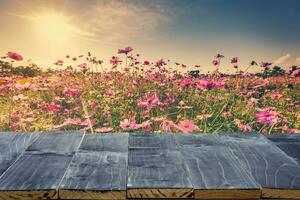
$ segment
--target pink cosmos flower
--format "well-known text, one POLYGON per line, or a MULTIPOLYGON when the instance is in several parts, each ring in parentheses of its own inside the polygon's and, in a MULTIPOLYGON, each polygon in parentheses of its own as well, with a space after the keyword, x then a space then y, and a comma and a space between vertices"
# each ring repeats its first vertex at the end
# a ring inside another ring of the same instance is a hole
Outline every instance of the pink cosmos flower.
POLYGON ((147 94, 142 97, 142 98, 137 101, 137 105, 138 107, 142 107, 147 109, 149 111, 154 107, 159 105, 160 103, 160 101, 156 93, 152 93, 154 94, 147 94))
POLYGON ((163 66, 167 64, 163 59, 159 59, 161 60, 158 60, 155 64, 156 67, 160 67, 163 66))
POLYGON ((294 78, 296 77, 300 77, 300 68, 297 69, 292 72, 290 76, 294 78))
POLYGON ((215 58, 212 62, 213 65, 216 66, 220 64, 220 60, 216 59, 215 58))
POLYGON ((127 47, 123 49, 118 49, 118 54, 126 54, 126 56, 129 52, 133 51, 133 48, 131 47, 127 47))
POLYGON ((238 57, 233 57, 231 60, 232 65, 233 64, 238 62, 238 57))
POLYGON ((268 62, 263 62, 263 60, 260 64, 260 66, 264 68, 268 67, 272 65, 272 63, 268 62))
POLYGON ((110 63, 112 64, 113 68, 115 68, 122 62, 120 58, 116 56, 112 56, 111 60, 110 58, 110 63))
POLYGON ((52 103, 49 104, 44 107, 49 111, 56 112, 57 112, 61 110, 62 106, 58 104, 52 103))
POLYGON ((175 130, 176 128, 176 124, 172 121, 167 119, 163 119, 163 120, 160 125, 161 130, 165 132, 171 132, 175 130))
POLYGON ((64 91, 63 94, 72 96, 76 96, 82 93, 81 92, 79 89, 68 89, 64 91))
POLYGON ((140 125, 136 123, 136 119, 134 117, 130 119, 124 119, 124 120, 120 122, 120 127, 124 130, 135 130, 140 128, 140 125))
POLYGON ((278 92, 274 92, 271 94, 271 98, 274 99, 278 99, 283 96, 278 92))
POLYGON ((223 88, 227 88, 227 85, 225 80, 221 79, 219 80, 217 80, 213 85, 214 87, 218 89, 223 88))
POLYGON ((188 120, 181 120, 176 126, 177 129, 182 132, 186 133, 190 133, 195 131, 199 129, 198 128, 193 122, 194 121, 188 120))
POLYGON ((213 83, 211 81, 206 79, 204 79, 200 80, 197 84, 197 87, 201 89, 209 89, 213 87, 213 83))
POLYGON ((258 103, 258 99, 254 98, 250 98, 247 104, 250 106, 256 106, 258 103))
POLYGON ((267 108, 260 109, 259 112, 256 113, 256 118, 258 123, 270 125, 270 126, 278 122, 279 118, 279 114, 276 112, 276 108, 270 107, 265 107, 267 108))
POLYGON ((83 63, 79 65, 78 66, 83 73, 87 72, 89 69, 89 65, 88 67, 87 63, 83 63))
POLYGON ((105 94, 106 96, 110 97, 114 97, 115 96, 115 92, 112 90, 110 89, 106 91, 105 94))
POLYGON ((150 65, 150 62, 146 60, 145 60, 143 64, 146 65, 150 65))
POLYGON ((14 52, 8 52, 7 55, 9 58, 17 61, 22 61, 23 59, 24 58, 20 55, 14 52))

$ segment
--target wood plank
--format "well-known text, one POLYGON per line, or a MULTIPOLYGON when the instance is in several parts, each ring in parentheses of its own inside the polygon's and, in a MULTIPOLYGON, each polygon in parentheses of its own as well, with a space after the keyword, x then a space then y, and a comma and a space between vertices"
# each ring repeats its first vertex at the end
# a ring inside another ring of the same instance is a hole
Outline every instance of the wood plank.
POLYGON ((65 133, 61 132, 56 132, 52 133, 42 133, 24 152, 9 169, 4 172, 0 178, 0 196, 5 199, 6 198, 32 199, 49 199, 58 198, 57 191, 59 185, 72 159, 73 155, 78 148, 84 134, 77 132, 69 132, 65 133))
POLYGON ((188 176, 188 172, 183 160, 181 153, 179 151, 173 134, 130 134, 129 139, 128 166, 127 193, 127 198, 193 198, 193 192, 192 185, 188 176))
POLYGON ((265 198, 299 198, 300 184, 300 165, 293 159, 287 155, 275 145, 262 135, 258 134, 245 134, 243 135, 224 135, 220 136, 223 143, 227 145, 231 151, 238 159, 242 167, 249 171, 255 179, 263 188, 262 197, 265 198), (291 190, 294 192, 286 192, 291 190))
POLYGON ((270 140, 283 151, 289 156, 296 160, 300 165, 300 134, 271 134, 273 135, 269 135, 266 137, 270 140))
POLYGON ((58 155, 52 154, 28 154, 24 153, 2 176, 0 179, 0 196, 5 199, 12 199, 15 197, 20 197, 16 199, 49 199, 58 198, 56 190, 73 156, 58 155))
POLYGON ((38 136, 38 134, 34 133, 19 133, 5 132, 1 132, 0 135, 0 176, 20 155, 38 136))
POLYGON ((85 136, 79 149, 80 149, 75 155, 60 186, 59 193, 59 197, 62 199, 126 199, 127 164, 128 156, 128 134, 123 133, 121 134, 112 134, 90 135, 85 136))
POLYGON ((82 141, 84 134, 84 132, 80 131, 58 131, 56 132, 48 132, 40 133, 40 137, 31 145, 26 149, 27 154, 28 152, 37 154, 42 153, 53 153, 58 154, 73 155, 78 148, 81 141, 82 141))
POLYGON ((259 199, 261 193, 260 186, 248 172, 242 168, 240 166, 239 162, 229 150, 229 149, 220 139, 218 135, 197 134, 199 135, 176 135, 175 137, 180 147, 180 150, 183 156, 189 171, 189 175, 194 188, 194 194, 196 199, 259 199))

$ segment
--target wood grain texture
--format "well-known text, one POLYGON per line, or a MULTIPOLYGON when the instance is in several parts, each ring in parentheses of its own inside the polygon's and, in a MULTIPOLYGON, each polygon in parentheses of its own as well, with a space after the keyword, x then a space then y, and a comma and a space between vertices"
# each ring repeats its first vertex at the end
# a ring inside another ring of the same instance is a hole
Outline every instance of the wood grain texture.
POLYGON ((40 137, 31 145, 26 149, 27 154, 28 152, 37 154, 42 153, 40 154, 47 153, 62 154, 69 155, 73 155, 78 148, 80 143, 81 142, 84 135, 84 133, 80 131, 59 131, 57 132, 50 132, 40 133, 40 137))
POLYGON ((23 154, 2 176, 0 179, 0 188, 1 192, 4 191, 39 190, 56 190, 73 156, 58 155, 54 154, 44 154, 40 155, 32 154, 23 154))
POLYGON ((4 133, 0 133, 0 176, 17 158, 17 157, 21 155, 21 153, 25 151, 25 150, 39 135, 35 133, 20 133, 2 132, 4 133))
POLYGON ((126 199, 127 166, 128 154, 128 134, 102 134, 100 135, 86 135, 84 138, 79 150, 75 155, 72 161, 60 186, 59 195, 61 199, 126 199))
POLYGON ((267 198, 276 198, 276 191, 278 191, 278 198, 289 198, 289 196, 283 196, 288 193, 282 193, 283 190, 292 190, 296 193, 298 193, 300 186, 300 165, 293 159, 287 155, 275 145, 263 136, 264 135, 257 134, 247 134, 242 135, 224 135, 220 136, 224 144, 228 145, 229 149, 236 157, 239 161, 242 167, 251 173, 251 174, 255 179, 262 187, 264 191, 262 194, 262 197, 267 198), (272 194, 267 192, 272 191, 272 194), (271 190, 264 190, 267 188, 271 190))
POLYGON ((8 191, 1 191, 0 196, 0 200, 16 200, 20 199, 21 200, 45 200, 54 199, 58 199, 57 191, 53 190, 47 191, 48 190, 42 191, 44 190, 34 191, 29 190, 25 191, 12 191, 14 192, 8 191))
POLYGON ((268 135, 267 138, 271 141, 278 147, 288 155, 294 159, 300 164, 300 134, 271 134, 273 135, 268 135))
POLYGON ((181 155, 175 142, 174 134, 149 134, 145 135, 139 134, 130 134, 129 139, 128 166, 127 195, 130 198, 182 198, 193 198, 192 185, 188 176, 188 172, 181 155))
POLYGON ((240 199, 240 197, 244 197, 246 199, 258 199, 260 195, 260 186, 248 172, 241 167, 239 162, 229 150, 229 149, 220 139, 218 135, 212 135, 201 134, 197 135, 176 135, 175 137, 180 147, 180 150, 184 158, 185 163, 189 171, 189 176, 194 188, 195 198, 200 199, 223 199, 222 194, 225 199, 240 199))
POLYGON ((231 199, 240 200, 246 200, 244 199, 251 200, 260 199, 261 193, 256 190, 249 190, 233 189, 227 190, 229 189, 211 189, 209 190, 196 190, 194 191, 195 195, 195 199, 208 200, 215 200, 219 199, 226 200, 228 199, 233 200, 231 199))

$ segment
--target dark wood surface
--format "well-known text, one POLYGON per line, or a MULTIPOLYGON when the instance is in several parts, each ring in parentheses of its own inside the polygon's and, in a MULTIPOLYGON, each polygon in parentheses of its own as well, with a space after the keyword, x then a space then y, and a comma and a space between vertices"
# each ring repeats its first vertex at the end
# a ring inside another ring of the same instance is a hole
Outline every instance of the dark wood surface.
POLYGON ((0 176, 8 167, 12 165, 12 164, 21 154, 39 135, 40 134, 32 133, 27 133, 21 134, 23 133, 19 133, 3 132, 5 133, 0 133, 0 176))
POLYGON ((124 199, 128 198, 143 199, 151 198, 220 199, 258 199, 259 197, 277 199, 300 199, 300 166, 297 162, 299 158, 299 135, 274 135, 267 138, 263 135, 247 134, 214 135, 210 134, 146 134, 121 133, 117 134, 87 134, 72 132, 62 132, 31 134, 0 133, 0 168, 2 172, 0 176, 0 199, 96 199, 124 199))
POLYGON ((69 167, 63 180, 60 186, 60 197, 63 199, 108 199, 126 199, 127 166, 128 154, 128 134, 122 133, 124 134, 113 134, 91 135, 85 136, 69 167))
POLYGON ((293 189, 296 195, 295 197, 300 196, 299 190, 300 188, 300 167, 296 161, 289 156, 284 153, 283 151, 262 135, 258 134, 249 134, 240 135, 221 135, 220 138, 223 143, 227 145, 229 149, 238 160, 241 166, 245 168, 263 188, 262 192, 264 197, 281 197, 276 195, 276 191, 280 196, 280 191, 288 189, 293 189), (272 195, 269 196, 268 192, 272 191, 272 195))
POLYGON ((218 195, 214 198, 220 197, 220 194, 216 193, 216 190, 222 191, 222 196, 226 194, 227 198, 236 198, 238 194, 241 198, 246 196, 250 199, 259 199, 261 191, 260 190, 260 186, 248 172, 248 171, 241 167, 239 161, 217 135, 197 134, 199 135, 176 135, 176 139, 179 143, 180 149, 189 172, 189 176, 195 190, 195 198, 201 198, 209 193, 211 199, 213 194, 218 195))
POLYGON ((128 176, 127 181, 127 195, 132 198, 185 198, 193 196, 192 189, 193 187, 189 178, 188 170, 184 163, 183 157, 178 148, 173 134, 142 135, 140 134, 130 134, 129 139, 128 176))

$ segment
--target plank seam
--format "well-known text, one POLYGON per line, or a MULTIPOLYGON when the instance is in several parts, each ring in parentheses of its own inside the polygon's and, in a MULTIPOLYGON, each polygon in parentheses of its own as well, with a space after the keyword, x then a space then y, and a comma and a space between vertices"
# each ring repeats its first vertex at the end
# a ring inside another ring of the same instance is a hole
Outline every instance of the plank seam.
POLYGON ((78 145, 77 149, 76 149, 74 154, 72 156, 72 160, 71 158, 70 162, 67 167, 64 173, 64 174, 61 179, 59 183, 57 188, 56 189, 57 194, 58 198, 59 199, 60 199, 59 192, 60 186, 63 180, 66 175, 67 171, 71 164, 77 152, 78 151, 81 144, 86 134, 86 132, 85 130, 78 145))

